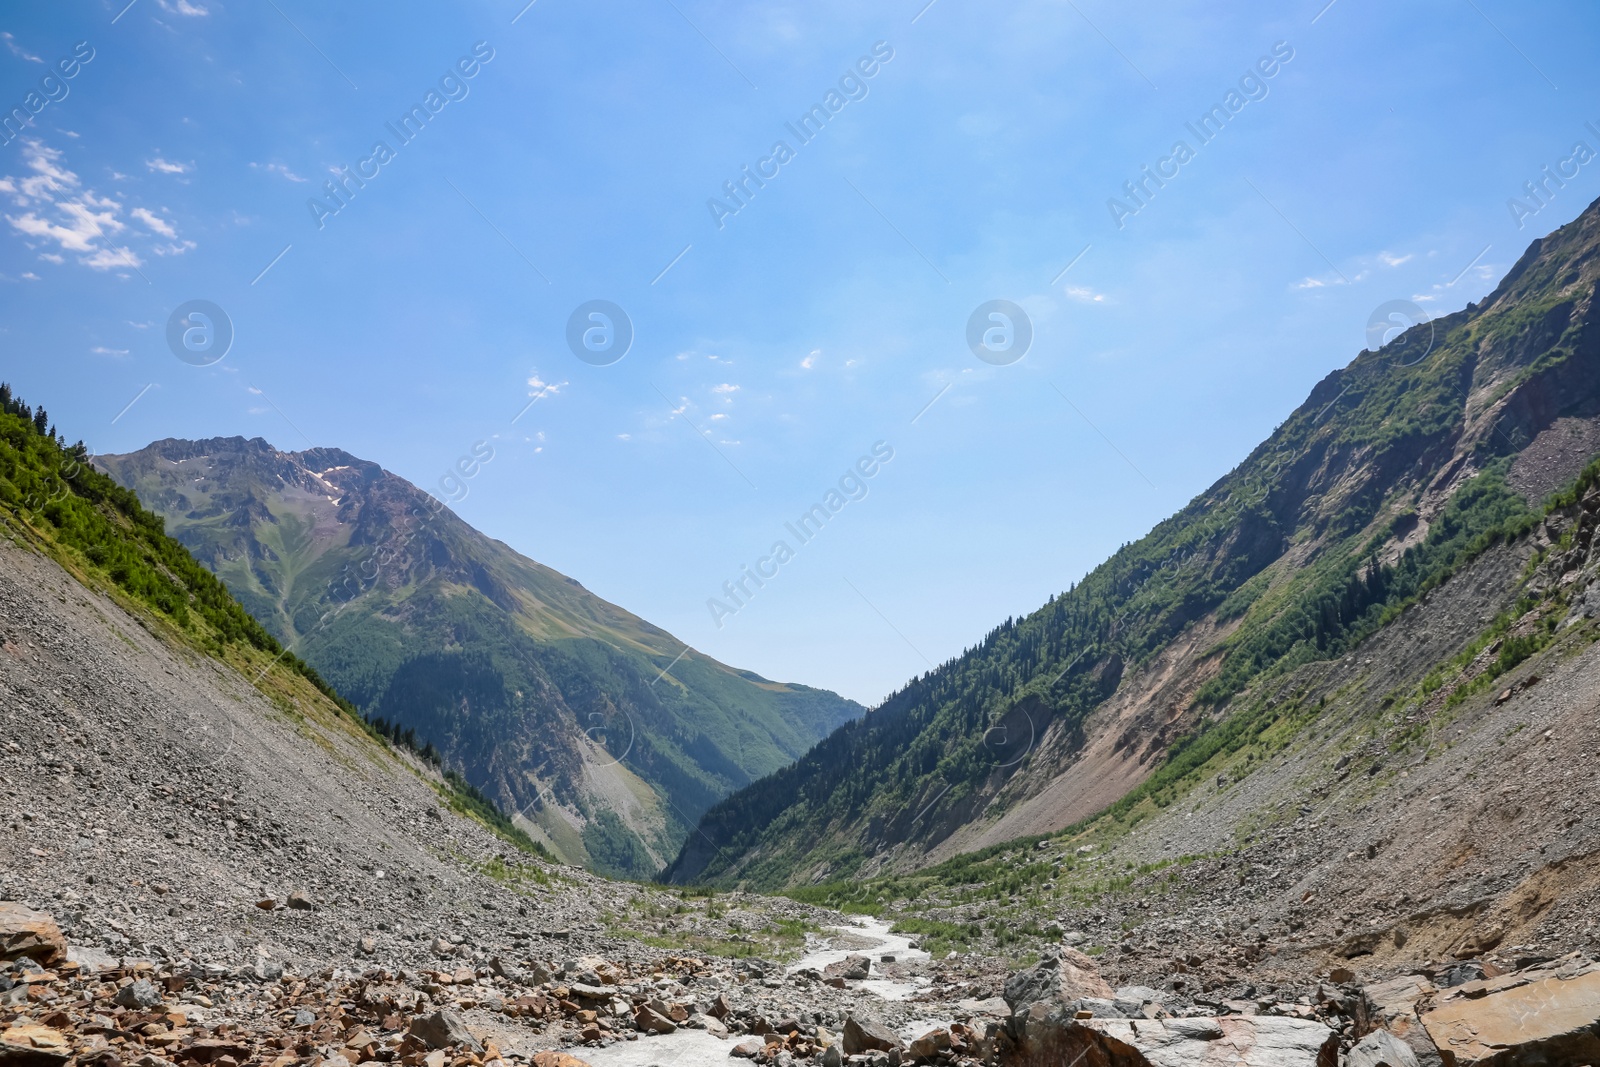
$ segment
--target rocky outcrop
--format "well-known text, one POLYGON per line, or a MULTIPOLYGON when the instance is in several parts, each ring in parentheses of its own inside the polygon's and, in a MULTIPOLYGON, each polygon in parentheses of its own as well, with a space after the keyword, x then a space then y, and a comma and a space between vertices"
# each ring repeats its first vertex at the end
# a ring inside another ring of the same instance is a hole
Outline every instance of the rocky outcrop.
POLYGON ((8 961, 26 957, 43 966, 49 967, 67 959, 67 945, 59 927, 51 917, 13 902, 0 902, 0 961, 8 961))
POLYGON ((1482 1067, 1529 1064, 1586 1064, 1600 1062, 1600 968, 1582 959, 1568 959, 1558 966, 1465 984, 1420 1020, 1448 1067, 1482 1067))

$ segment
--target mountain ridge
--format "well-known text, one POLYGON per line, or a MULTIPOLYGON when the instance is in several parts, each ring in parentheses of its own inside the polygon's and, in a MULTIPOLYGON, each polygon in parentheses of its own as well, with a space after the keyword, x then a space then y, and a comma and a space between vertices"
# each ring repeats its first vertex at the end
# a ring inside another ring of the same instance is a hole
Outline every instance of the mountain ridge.
POLYGON ((560 857, 612 873, 647 878, 664 864, 700 813, 722 796, 799 756, 830 729, 863 709, 834 694, 733 669, 690 649, 675 637, 470 526, 438 499, 372 462, 335 447, 283 453, 261 438, 226 437, 195 441, 167 438, 129 455, 98 457, 97 462, 165 519, 172 534, 222 579, 254 617, 311 663, 361 710, 395 732, 411 731, 560 857))
POLYGON ((1486 299, 1417 325, 1316 382, 1302 404, 1236 468, 1034 613, 1002 623, 973 648, 909 682, 863 720, 846 725, 797 763, 714 807, 665 876, 674 881, 770 888, 907 870, 1027 833, 1055 832, 1118 801, 1218 726, 1256 706, 1261 681, 1356 647, 1518 522, 1532 521, 1537 503, 1514 490, 1563 485, 1592 453, 1566 456, 1562 470, 1532 477, 1522 455, 1563 425, 1589 442, 1600 438, 1600 314, 1593 299, 1600 258, 1599 201, 1572 223, 1533 243, 1486 299))

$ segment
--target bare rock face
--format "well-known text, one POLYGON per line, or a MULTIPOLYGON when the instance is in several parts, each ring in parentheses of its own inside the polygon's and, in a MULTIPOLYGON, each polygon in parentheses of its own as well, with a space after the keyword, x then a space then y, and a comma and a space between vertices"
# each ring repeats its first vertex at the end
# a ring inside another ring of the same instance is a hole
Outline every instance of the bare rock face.
POLYGON ((1045 959, 1031 967, 1012 975, 1005 983, 1004 998, 1015 1014, 1022 1015, 1032 1004, 1045 1003, 1052 1007, 1063 1006, 1085 998, 1113 999, 1113 991, 1100 975, 1096 963, 1089 957, 1071 948, 1062 948, 1057 957, 1045 959))
POLYGON ((45 967, 51 967, 67 959, 67 945, 60 929, 50 916, 11 902, 0 902, 0 962, 26 957, 45 967))
POLYGON ((1092 1067, 1338 1067, 1339 1044, 1336 1032, 1317 1022, 1286 1017, 1236 1016, 1142 1020, 1112 1019, 1067 1019, 1063 1011, 1041 1018, 1035 1013, 1028 1019, 1022 1040, 1001 1055, 1002 1067, 1034 1067, 1078 1063, 1092 1067))
POLYGON ((1495 1064, 1583 1064, 1600 1062, 1600 969, 1579 965, 1550 969, 1556 972, 1514 986, 1506 979, 1491 979, 1458 987, 1463 994, 1441 1001, 1435 1009, 1422 1016, 1422 1023, 1447 1062, 1458 1067, 1495 1064))

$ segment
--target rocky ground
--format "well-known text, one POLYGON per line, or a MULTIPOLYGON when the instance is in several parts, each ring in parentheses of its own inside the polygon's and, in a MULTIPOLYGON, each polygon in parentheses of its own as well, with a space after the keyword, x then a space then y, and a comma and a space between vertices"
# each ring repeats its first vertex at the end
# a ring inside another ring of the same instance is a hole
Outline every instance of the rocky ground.
MULTIPOLYGON (((502 1061, 562 1067, 561 1049, 605 1067, 728 1061, 899 1063, 1199 1063, 1226 1047, 1248 1064, 1515 1063, 1600 1063, 1584 1035, 1600 1033, 1600 979, 1587 961, 1597 949, 1600 648, 1582 618, 1551 650, 1465 703, 1396 712, 1375 727, 1353 709, 1380 700, 1388 678, 1296 680, 1333 694, 1324 724, 1284 757, 1237 779, 1223 777, 1126 837, 1108 841, 1046 840, 1029 858, 1050 880, 1013 890, 882 902, 886 916, 979 924, 986 932, 960 950, 792 900, 731 893, 712 897, 602 879, 526 855, 452 808, 438 778, 298 689, 246 675, 177 643, 35 554, 0 540, 0 903, 0 1060, 0 1067, 354 1067, 367 1063, 465 1067, 502 1061)), ((1469 577, 1450 592, 1477 626, 1498 610, 1490 581, 1480 596, 1469 577)), ((1379 640, 1431 645, 1404 622, 1379 640)))

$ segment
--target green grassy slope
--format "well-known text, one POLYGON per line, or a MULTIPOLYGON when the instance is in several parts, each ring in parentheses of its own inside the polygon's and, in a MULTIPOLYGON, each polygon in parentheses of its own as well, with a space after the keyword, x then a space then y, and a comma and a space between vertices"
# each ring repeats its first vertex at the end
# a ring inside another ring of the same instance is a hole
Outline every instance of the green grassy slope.
MULTIPOLYGON (((226 586, 165 531, 161 518, 142 507, 134 495, 94 468, 82 442, 67 447, 41 407, 37 412, 13 395, 9 385, 0 384, 0 531, 24 546, 51 556, 84 585, 107 592, 160 637, 231 665, 278 704, 379 747, 389 745, 315 669, 286 649, 231 596, 226 586)), ((481 821, 517 847, 534 852, 541 850, 485 798, 461 782, 443 780, 434 783, 450 806, 481 821)))

